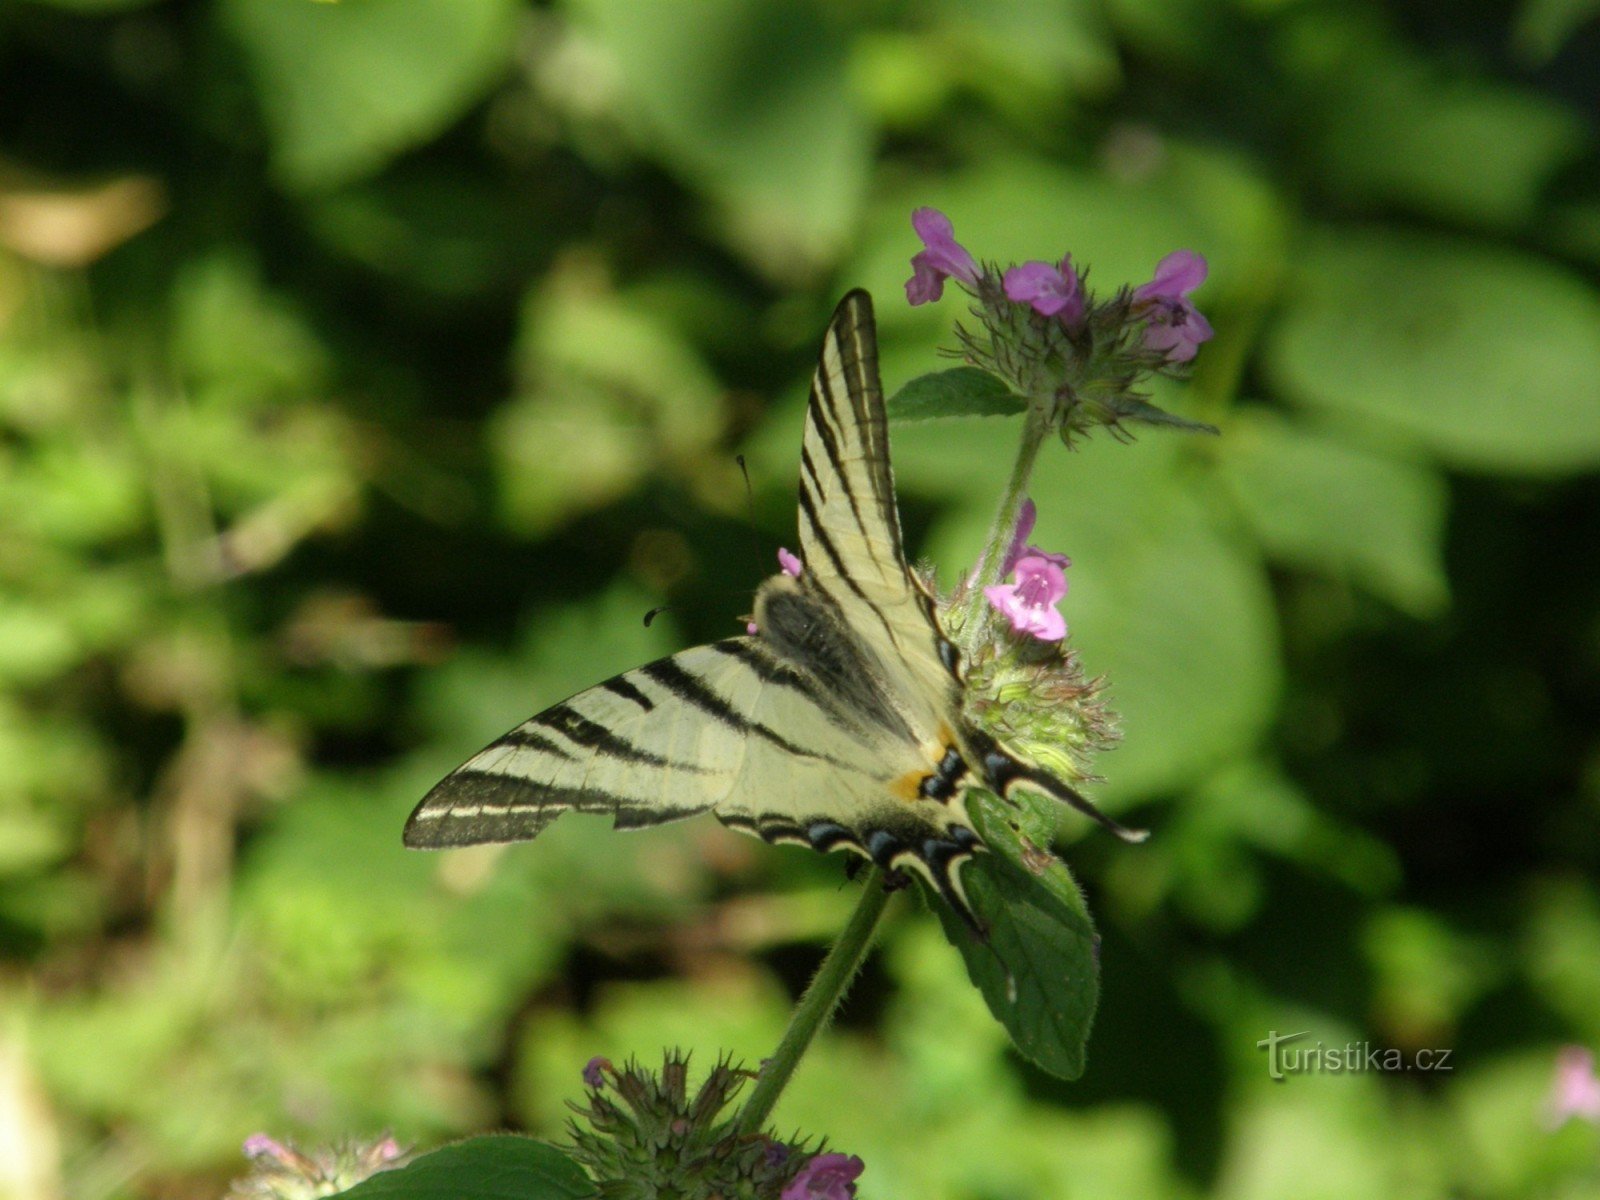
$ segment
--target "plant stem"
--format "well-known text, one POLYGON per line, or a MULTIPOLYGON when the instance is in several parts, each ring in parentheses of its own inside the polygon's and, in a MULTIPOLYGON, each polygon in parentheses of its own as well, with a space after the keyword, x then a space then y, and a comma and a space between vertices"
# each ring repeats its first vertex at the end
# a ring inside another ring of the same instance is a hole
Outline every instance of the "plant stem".
POLYGON ((745 1134, 758 1132, 765 1124, 780 1095, 812 1040, 832 1017, 862 965, 889 899, 881 870, 873 866, 865 876, 863 895, 844 930, 830 949, 798 1003, 778 1047, 763 1066, 750 1097, 738 1117, 738 1129, 745 1134))
POLYGON ((975 638, 984 603, 983 588, 1000 581, 1004 560, 1039 450, 1050 427, 1047 415, 1037 407, 1032 407, 1026 416, 1017 455, 994 522, 986 538, 983 550, 967 586, 967 594, 961 627, 969 644, 975 638))

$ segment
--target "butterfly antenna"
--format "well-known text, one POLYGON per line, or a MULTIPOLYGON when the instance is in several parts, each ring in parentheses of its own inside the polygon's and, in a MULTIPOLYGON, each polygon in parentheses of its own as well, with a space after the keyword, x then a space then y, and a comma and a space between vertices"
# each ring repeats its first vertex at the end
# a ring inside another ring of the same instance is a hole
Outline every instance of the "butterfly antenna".
POLYGON ((643 618, 643 624, 646 628, 650 627, 657 616, 676 607, 675 605, 668 604, 654 607, 647 611, 643 618))
POLYGON ((752 545, 757 561, 757 574, 761 575, 767 573, 759 566, 764 554, 758 530, 753 498, 753 489, 745 456, 741 453, 734 457, 743 477, 746 491, 748 526, 751 532, 752 545))

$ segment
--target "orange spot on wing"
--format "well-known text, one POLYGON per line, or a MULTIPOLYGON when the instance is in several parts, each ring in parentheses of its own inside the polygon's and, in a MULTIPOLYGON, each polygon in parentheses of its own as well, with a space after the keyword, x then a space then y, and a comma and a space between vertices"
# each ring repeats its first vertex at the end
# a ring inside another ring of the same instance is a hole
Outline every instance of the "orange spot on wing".
POLYGON ((889 790, 897 798, 909 804, 914 804, 922 799, 920 788, 922 783, 928 776, 927 772, 913 770, 889 782, 889 790))

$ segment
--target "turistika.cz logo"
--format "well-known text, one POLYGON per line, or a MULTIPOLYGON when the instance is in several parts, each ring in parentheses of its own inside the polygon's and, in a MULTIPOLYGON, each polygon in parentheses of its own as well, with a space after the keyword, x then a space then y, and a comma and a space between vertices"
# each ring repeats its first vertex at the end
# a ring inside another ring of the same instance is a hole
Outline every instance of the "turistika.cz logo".
POLYGON ((1447 1048, 1420 1048, 1408 1055, 1399 1049, 1357 1040, 1332 1046, 1320 1040, 1309 1042, 1311 1030, 1285 1034, 1272 1029, 1266 1038, 1257 1042, 1256 1048, 1266 1050, 1269 1078, 1283 1082, 1289 1075, 1411 1071, 1444 1072, 1452 1070, 1452 1050, 1447 1048))

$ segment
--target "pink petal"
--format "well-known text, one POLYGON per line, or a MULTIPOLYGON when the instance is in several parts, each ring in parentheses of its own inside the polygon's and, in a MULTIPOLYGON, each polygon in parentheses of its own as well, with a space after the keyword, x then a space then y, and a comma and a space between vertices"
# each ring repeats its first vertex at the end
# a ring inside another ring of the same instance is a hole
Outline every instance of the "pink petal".
POLYGON ((925 245, 926 262, 932 269, 970 284, 977 280, 978 272, 976 263, 969 252, 954 239, 953 226, 949 218, 937 209, 922 207, 912 213, 913 228, 925 245))
POLYGON ((1066 620, 1057 608, 1051 607, 1033 610, 1034 615, 1029 624, 1027 631, 1040 640, 1049 641, 1058 641, 1065 637, 1067 630, 1066 620))
POLYGON ((949 241, 954 242, 953 224, 949 217, 941 211, 930 206, 923 206, 914 210, 911 217, 912 228, 926 246, 932 247, 936 243, 949 241))
POLYGON ((264 1133, 255 1133, 245 1139, 242 1149, 244 1155, 251 1158, 262 1156, 270 1156, 276 1158, 282 1158, 286 1153, 286 1148, 275 1139, 264 1133))
POLYGON ((1083 305, 1076 272, 1071 269, 1070 254, 1057 266, 1038 261, 1029 261, 1007 270, 1002 278, 1006 296, 1015 302, 1028 303, 1035 311, 1047 316, 1061 316, 1064 321, 1075 322, 1081 317, 1083 305))
POLYGON ((746 627, 748 635, 755 636, 759 634, 759 627, 754 621, 748 622, 746 627))
POLYGON ((990 585, 983 589, 985 597, 995 609, 1005 616, 1013 629, 1020 632, 1025 631, 1026 617, 1026 605, 1016 596, 1017 586, 1011 584, 990 585))
POLYGON ((1153 279, 1135 290, 1132 297, 1136 301, 1182 298, 1202 284, 1208 274, 1208 264, 1203 256, 1188 250, 1177 250, 1167 255, 1159 262, 1153 279))
POLYGON ((1555 1082, 1549 1106, 1551 1123, 1557 1126, 1574 1117, 1600 1123, 1600 1080, 1594 1073, 1594 1058, 1590 1051, 1580 1046, 1566 1046, 1558 1053, 1555 1082))
POLYGON ((913 275, 906 283, 905 288, 908 302, 913 306, 936 301, 942 296, 945 276, 930 263, 928 253, 924 251, 912 257, 913 275))
POLYGON ((1003 287, 1008 298, 1016 302, 1028 302, 1043 292, 1060 283, 1060 277, 1055 266, 1042 261, 1032 260, 1008 269, 1003 275, 1003 287))
POLYGON ((801 560, 785 548, 780 547, 777 552, 777 556, 782 572, 792 577, 798 577, 803 569, 801 560))
POLYGON ((781 1194, 780 1200, 849 1200, 857 1194, 853 1181, 863 1172, 864 1164, 859 1157, 831 1153, 817 1156, 807 1163, 781 1194))
POLYGON ((1038 589, 1045 597, 1042 602, 1052 606, 1057 603, 1066 595, 1067 587, 1063 566, 1057 560, 1065 556, 1043 556, 1025 555, 1016 565, 1015 572, 1018 590, 1026 589, 1031 593, 1038 589))

